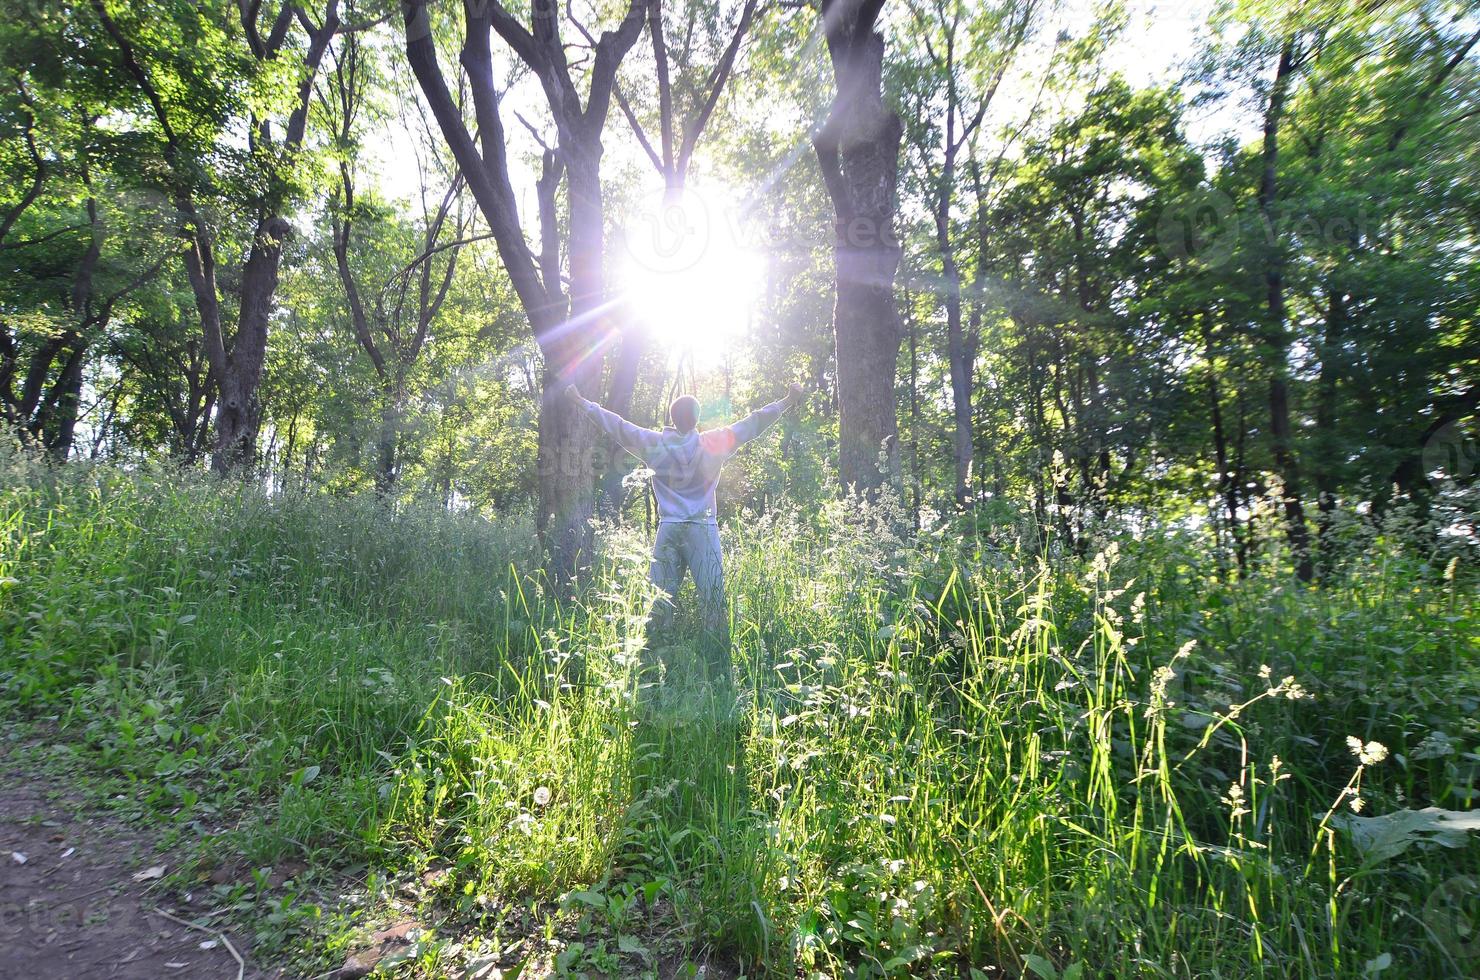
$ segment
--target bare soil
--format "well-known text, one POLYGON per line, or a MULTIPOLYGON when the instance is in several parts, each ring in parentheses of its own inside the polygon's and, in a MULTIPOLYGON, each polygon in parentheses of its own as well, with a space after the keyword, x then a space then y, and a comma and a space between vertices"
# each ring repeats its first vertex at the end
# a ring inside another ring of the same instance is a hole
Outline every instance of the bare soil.
POLYGON ((190 921, 201 912, 176 908, 149 890, 160 874, 176 870, 169 854, 158 852, 154 836, 82 802, 40 774, 6 765, 0 768, 0 980, 90 980, 97 977, 112 980, 234 980, 240 974, 252 980, 278 980, 282 974, 255 968, 246 939, 224 925, 218 927, 246 961, 243 971, 220 935, 195 930, 165 918, 157 908, 190 921))

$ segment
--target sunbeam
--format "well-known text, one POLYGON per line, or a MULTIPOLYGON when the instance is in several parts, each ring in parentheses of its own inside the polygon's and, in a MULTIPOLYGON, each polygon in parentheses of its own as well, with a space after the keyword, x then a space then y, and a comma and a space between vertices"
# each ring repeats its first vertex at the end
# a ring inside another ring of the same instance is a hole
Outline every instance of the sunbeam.
POLYGON ((678 195, 658 194, 641 206, 625 229, 624 248, 620 249, 618 275, 623 297, 635 315, 648 326, 656 342, 673 355, 688 354, 700 361, 716 361, 742 337, 764 282, 764 256, 738 239, 734 224, 725 217, 739 199, 738 195, 712 187, 703 192, 690 190, 678 195))

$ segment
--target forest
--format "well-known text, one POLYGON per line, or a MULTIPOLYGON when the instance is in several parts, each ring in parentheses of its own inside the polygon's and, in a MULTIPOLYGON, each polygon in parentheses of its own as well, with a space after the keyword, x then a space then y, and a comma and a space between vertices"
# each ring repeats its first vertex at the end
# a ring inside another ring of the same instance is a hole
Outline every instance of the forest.
POLYGON ((4 0, 0 42, 0 974, 44 978, 1026 977, 1473 977, 1480 964, 1480 10, 1454 0, 4 0))

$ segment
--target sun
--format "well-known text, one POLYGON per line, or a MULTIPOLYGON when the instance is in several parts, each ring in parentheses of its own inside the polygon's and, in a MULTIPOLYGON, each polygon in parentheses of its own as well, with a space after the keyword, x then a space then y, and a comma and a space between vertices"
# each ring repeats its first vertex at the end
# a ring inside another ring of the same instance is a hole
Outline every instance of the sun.
POLYGON ((660 191, 641 201, 625 227, 619 257, 618 277, 623 297, 634 314, 648 326, 654 341, 674 356, 688 355, 707 364, 720 361, 742 338, 763 287, 765 264, 761 252, 743 243, 736 222, 731 219, 737 197, 711 187, 705 191, 689 190, 677 195, 660 191))

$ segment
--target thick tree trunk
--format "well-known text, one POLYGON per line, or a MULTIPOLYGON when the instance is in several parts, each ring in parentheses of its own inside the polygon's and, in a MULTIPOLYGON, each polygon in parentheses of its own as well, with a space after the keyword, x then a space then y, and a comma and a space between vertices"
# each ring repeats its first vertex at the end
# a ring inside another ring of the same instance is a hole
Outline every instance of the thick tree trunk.
POLYGON ((85 340, 80 340, 70 353, 59 377, 41 433, 41 440, 48 453, 58 461, 66 461, 74 444, 79 412, 84 369, 88 347, 85 340))
POLYGON ((543 394, 539 415, 538 527, 550 553, 553 566, 560 576, 570 576, 590 559, 592 541, 591 520, 595 513, 594 477, 597 433, 562 394, 564 387, 572 382, 569 374, 547 368, 543 376, 543 394))
POLYGON ((1314 574, 1304 510, 1299 466, 1293 448, 1289 386, 1289 340, 1283 278, 1283 246, 1274 209, 1277 193, 1279 131, 1290 85, 1298 65, 1294 38, 1283 44, 1264 122, 1262 158, 1263 170, 1258 199, 1260 213, 1269 236, 1265 272, 1268 326, 1265 335, 1269 374, 1268 401, 1272 455, 1281 480, 1287 538, 1300 581, 1310 581, 1314 574))
POLYGON ((897 428, 894 383, 899 345, 898 326, 891 287, 875 285, 884 275, 892 278, 894 261, 840 247, 836 252, 838 282, 834 313, 834 328, 837 351, 840 416, 840 473, 844 486, 867 493, 898 479, 897 428))
POLYGON ((212 470, 223 474, 251 467, 254 461, 261 411, 258 393, 263 373, 270 316, 279 276, 283 246, 290 229, 288 222, 280 217, 270 216, 259 223, 251 249, 242 269, 238 323, 219 383, 221 396, 216 417, 216 432, 212 458, 212 470))
POLYGON ((375 478, 376 492, 383 497, 388 497, 392 494, 399 475, 398 451, 405 406, 404 386, 397 384, 386 390, 376 442, 376 465, 375 478))
POLYGON ((562 148, 567 164, 569 267, 571 315, 569 321, 537 338, 544 356, 543 395, 540 412, 539 525, 557 569, 568 575, 589 561, 592 543, 591 520, 595 513, 598 441, 596 431, 562 394, 567 385, 574 384, 586 391, 594 390, 600 381, 601 349, 613 335, 604 296, 604 215, 599 175, 600 143, 598 136, 581 147, 562 148))
POLYGON ((834 319, 840 412, 840 475, 845 489, 872 493, 887 483, 897 484, 899 468, 895 387, 901 330, 893 283, 902 251, 894 228, 899 153, 902 130, 900 118, 885 105, 882 94, 883 36, 873 29, 880 4, 858 0, 823 0, 822 16, 837 89, 828 119, 812 140, 834 210, 836 287, 834 319))

